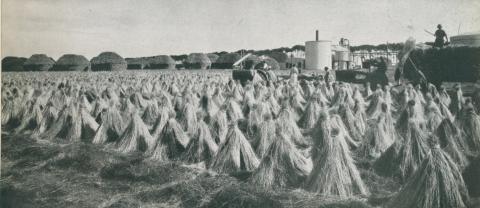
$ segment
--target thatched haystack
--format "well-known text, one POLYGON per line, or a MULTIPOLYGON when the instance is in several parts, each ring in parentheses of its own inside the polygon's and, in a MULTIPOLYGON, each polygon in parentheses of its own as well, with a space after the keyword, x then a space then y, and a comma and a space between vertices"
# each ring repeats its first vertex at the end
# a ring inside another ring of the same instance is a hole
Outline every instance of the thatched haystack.
POLYGON ((300 185, 308 175, 311 169, 311 164, 296 148, 290 139, 288 135, 282 134, 279 137, 275 139, 266 152, 258 168, 254 172, 251 178, 251 182, 264 188, 281 187, 292 187, 300 185))
POLYGON ((468 200, 468 194, 461 172, 453 160, 437 145, 431 149, 430 153, 423 161, 421 165, 412 177, 408 181, 406 185, 387 203, 386 207, 399 208, 409 208, 414 207, 421 208, 438 207, 436 208, 459 207, 466 207, 464 202, 468 200))
POLYGON ((231 69, 233 68, 233 64, 241 58, 241 56, 237 53, 229 53, 221 55, 218 59, 217 59, 215 63, 212 63, 212 68, 217 69, 231 69))
POLYGON ((274 59, 270 57, 266 57, 264 58, 263 58, 261 63, 257 64, 255 67, 255 69, 258 69, 263 68, 263 63, 267 64, 268 67, 273 70, 279 70, 280 68, 280 64, 274 59))
POLYGON ((44 54, 35 54, 25 61, 23 67, 25 71, 47 71, 51 69, 54 66, 55 62, 52 58, 47 56, 44 54))
POLYGON ((216 62, 219 57, 219 55, 210 53, 208 54, 207 55, 213 65, 215 62, 216 62))
POLYGON ((268 55, 268 56, 277 61, 279 65, 280 68, 278 69, 284 70, 286 68, 286 64, 288 60, 288 55, 286 53, 280 52, 273 52, 269 54, 268 55))
POLYGON ((146 59, 142 57, 138 58, 125 58, 125 60, 127 63, 127 69, 131 70, 135 70, 135 69, 139 70, 144 69, 147 65, 148 63, 146 59))
POLYGON ((174 69, 176 68, 176 64, 175 60, 171 57, 167 55, 160 55, 158 56, 153 56, 155 57, 148 58, 146 69, 174 69))
POLYGON ((89 71, 90 69, 90 63, 88 59, 81 55, 69 54, 64 54, 66 55, 61 56, 54 65, 51 71, 89 71))
POLYGON ((185 67, 188 69, 209 69, 212 63, 206 54, 202 53, 191 53, 189 55, 185 61, 185 67))
POLYGON ((119 55, 114 52, 102 52, 102 53, 95 57, 91 59, 91 67, 92 71, 122 71, 127 69, 127 62, 119 55))
POLYGON ((228 173, 240 171, 253 171, 259 165, 259 161, 255 153, 250 144, 238 127, 237 123, 233 122, 230 126, 226 137, 226 141, 221 145, 219 151, 214 159, 211 164, 210 168, 218 172, 223 173, 228 173))
POLYGON ((246 58, 244 62, 243 62, 245 70, 246 69, 254 69, 254 67, 262 61, 258 56, 254 55, 250 55, 250 56, 246 58))
POLYGON ((286 63, 288 59, 288 55, 286 53, 280 52, 271 52, 273 53, 269 53, 268 56, 276 60, 277 62, 282 63, 286 63))
POLYGON ((23 68, 24 63, 27 59, 28 58, 20 57, 16 57, 8 56, 2 59, 2 71, 24 71, 24 66, 23 68))

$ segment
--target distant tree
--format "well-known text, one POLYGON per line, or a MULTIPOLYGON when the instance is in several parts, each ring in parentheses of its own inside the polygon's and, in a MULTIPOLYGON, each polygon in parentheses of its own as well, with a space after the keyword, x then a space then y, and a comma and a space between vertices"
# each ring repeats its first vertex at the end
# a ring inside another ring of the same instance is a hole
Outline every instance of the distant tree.
POLYGON ((171 55, 172 58, 176 61, 181 61, 185 60, 188 56, 189 55, 183 54, 181 55, 171 55))
POLYGON ((291 48, 293 50, 291 51, 296 50, 300 50, 305 51, 305 46, 303 45, 296 45, 291 48))

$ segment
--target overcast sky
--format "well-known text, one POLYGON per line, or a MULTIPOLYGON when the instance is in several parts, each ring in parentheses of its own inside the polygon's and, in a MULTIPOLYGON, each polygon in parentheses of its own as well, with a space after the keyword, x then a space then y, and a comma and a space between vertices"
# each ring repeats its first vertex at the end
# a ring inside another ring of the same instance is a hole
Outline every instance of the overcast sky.
POLYGON ((376 44, 388 42, 404 42, 410 35, 420 41, 433 41, 433 37, 427 34, 424 29, 434 32, 438 23, 442 24, 448 35, 456 35, 460 25, 460 33, 465 32, 480 31, 480 0, 344 0, 340 1, 316 0, 125 0, 2 0, 2 57, 11 55, 28 57, 35 53, 44 53, 56 59, 63 54, 70 53, 81 54, 89 58, 97 55, 103 51, 114 51, 125 57, 134 57, 164 54, 178 54, 194 52, 232 51, 240 49, 264 49, 301 44, 308 40, 313 40, 315 28, 320 31, 320 38, 337 42, 342 37, 349 38, 351 45, 376 44))

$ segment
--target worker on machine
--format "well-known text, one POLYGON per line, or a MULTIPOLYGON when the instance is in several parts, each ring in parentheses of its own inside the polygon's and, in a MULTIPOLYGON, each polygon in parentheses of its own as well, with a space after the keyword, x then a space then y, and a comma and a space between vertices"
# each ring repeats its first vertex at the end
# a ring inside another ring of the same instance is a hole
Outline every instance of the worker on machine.
POLYGON ((434 35, 435 37, 434 47, 442 48, 442 47, 447 44, 444 43, 448 43, 448 38, 446 33, 443 29, 442 31, 442 26, 443 25, 439 24, 437 25, 437 29, 434 35))

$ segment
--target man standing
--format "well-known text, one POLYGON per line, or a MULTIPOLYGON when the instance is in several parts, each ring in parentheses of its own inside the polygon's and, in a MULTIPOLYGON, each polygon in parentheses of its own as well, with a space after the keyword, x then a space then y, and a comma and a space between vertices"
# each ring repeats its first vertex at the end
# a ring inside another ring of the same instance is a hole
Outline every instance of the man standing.
POLYGON ((445 42, 448 42, 448 38, 447 35, 443 29, 442 31, 442 27, 439 23, 437 26, 437 29, 434 35, 436 38, 435 37, 434 47, 437 47, 442 48, 445 44, 445 42))

